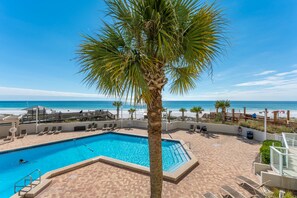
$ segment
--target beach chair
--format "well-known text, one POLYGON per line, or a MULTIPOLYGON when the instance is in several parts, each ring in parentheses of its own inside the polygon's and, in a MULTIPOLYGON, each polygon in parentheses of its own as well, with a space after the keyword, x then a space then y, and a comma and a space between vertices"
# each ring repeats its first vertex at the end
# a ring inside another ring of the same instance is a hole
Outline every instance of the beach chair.
POLYGON ((199 132, 197 133, 201 132, 201 128, 200 125, 197 125, 196 128, 196 132, 199 132))
POLYGON ((194 125, 190 125, 189 132, 194 132, 195 130, 194 125))
POLYGON ((43 135, 48 133, 49 132, 48 127, 45 127, 43 131, 39 132, 38 135, 43 135))
POLYGON ((244 185, 248 185, 247 186, 252 189, 254 194, 261 198, 265 198, 265 195, 263 193, 259 191, 261 187, 264 187, 264 184, 260 185, 252 180, 243 176, 237 176, 237 180, 240 182, 238 184, 244 188, 244 185))
POLYGON ((97 129, 97 124, 93 124, 93 126, 91 130, 92 131, 96 131, 97 129))
POLYGON ((115 122, 112 128, 114 130, 118 129, 118 128, 116 123, 115 122))
POLYGON ((204 196, 204 198, 217 198, 213 193, 209 192, 208 192, 202 196, 204 196))
POLYGON ((113 129, 113 125, 114 124, 110 123, 108 129, 106 130, 112 130, 113 129))
POLYGON ((26 129, 24 129, 22 130, 21 131, 19 136, 17 136, 17 139, 24 138, 27 134, 27 133, 26 129))
POLYGON ((6 141, 12 141, 13 139, 12 133, 10 132, 8 132, 8 136, 3 140, 6 141))
POLYGON ((62 126, 58 126, 58 129, 53 133, 56 134, 60 134, 58 133, 62 132, 62 126))
POLYGON ((225 185, 221 187, 222 190, 226 193, 227 193, 228 196, 232 198, 246 198, 246 197, 236 190, 227 185, 225 185))
POLYGON ((56 126, 52 127, 52 128, 47 134, 49 135, 54 134, 56 130, 56 126))
POLYGON ((105 123, 102 129, 103 130, 108 130, 108 127, 106 123, 105 123))
POLYGON ((86 131, 91 131, 92 129, 92 124, 89 124, 87 127, 86 131))

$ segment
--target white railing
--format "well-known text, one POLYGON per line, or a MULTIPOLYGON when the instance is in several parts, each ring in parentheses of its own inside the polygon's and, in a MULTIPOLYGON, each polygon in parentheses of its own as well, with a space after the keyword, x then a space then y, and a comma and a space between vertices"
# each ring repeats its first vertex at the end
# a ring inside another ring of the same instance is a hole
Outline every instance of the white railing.
POLYGON ((297 133, 282 133, 282 140, 283 144, 286 148, 293 147, 297 147, 297 133))
POLYGON ((273 170, 279 174, 283 175, 283 168, 288 166, 288 159, 285 159, 284 161, 284 155, 285 157, 288 153, 287 149, 282 147, 276 147, 270 146, 270 164, 273 170), (284 151, 286 152, 283 152, 284 151))
MULTIPOLYGON (((284 147, 278 147, 270 146, 270 164, 273 170, 277 173, 281 175, 287 174, 290 175, 288 172, 292 170, 295 170, 296 164, 292 163, 292 162, 297 160, 297 155, 293 154, 289 154, 289 149, 284 147)), ((295 174, 290 176, 294 176, 295 178, 295 174)))

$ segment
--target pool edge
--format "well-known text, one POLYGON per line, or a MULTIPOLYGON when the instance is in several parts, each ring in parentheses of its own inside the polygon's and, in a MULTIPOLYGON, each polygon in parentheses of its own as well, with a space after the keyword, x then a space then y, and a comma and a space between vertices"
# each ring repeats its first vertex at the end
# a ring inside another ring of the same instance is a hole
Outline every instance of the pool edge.
MULTIPOLYGON (((104 163, 110 165, 128 170, 145 175, 149 175, 150 173, 149 167, 145 167, 140 165, 119 160, 104 156, 98 156, 96 157, 79 162, 60 168, 47 172, 41 177, 41 183, 27 193, 26 192, 26 197, 34 197, 36 196, 47 187, 48 187, 51 182, 51 179, 55 177, 81 168, 98 162, 104 163)), ((183 140, 174 139, 166 138, 162 138, 162 140, 175 141, 180 143, 183 148, 186 152, 190 159, 190 160, 185 163, 178 168, 173 172, 163 171, 163 180, 168 181, 173 183, 177 183, 181 180, 190 172, 197 166, 199 165, 198 161, 196 157, 190 150, 183 140)), ((77 138, 69 138, 64 140, 47 143, 24 147, 6 151, 8 152, 40 146, 62 142, 71 140, 84 138, 92 136, 100 135, 108 133, 113 133, 125 135, 143 137, 148 138, 147 135, 136 134, 121 132, 117 132, 110 131, 94 134, 88 136, 77 138)), ((22 197, 17 194, 12 195, 11 198, 17 198, 22 197)))

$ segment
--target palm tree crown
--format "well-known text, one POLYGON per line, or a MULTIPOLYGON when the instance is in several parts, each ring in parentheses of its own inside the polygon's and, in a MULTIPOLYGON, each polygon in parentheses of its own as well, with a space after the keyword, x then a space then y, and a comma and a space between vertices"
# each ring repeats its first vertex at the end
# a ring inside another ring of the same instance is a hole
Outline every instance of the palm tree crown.
POLYGON ((196 113, 196 120, 198 123, 199 119, 199 113, 201 113, 205 110, 201 107, 199 106, 197 106, 192 108, 189 110, 193 113, 196 113))
POLYGON ((113 103, 113 107, 114 105, 117 109, 117 119, 119 119, 119 110, 122 105, 123 105, 121 101, 114 101, 113 103))
POLYGON ((185 119, 184 114, 187 110, 184 108, 180 108, 179 111, 182 112, 182 121, 186 120, 185 119))
POLYGON ((202 4, 196 0, 106 0, 109 16, 113 19, 111 24, 105 23, 101 31, 94 36, 88 35, 84 36, 85 40, 80 46, 78 53, 81 70, 86 76, 84 80, 90 86, 95 85, 99 92, 110 96, 131 98, 135 103, 142 99, 147 105, 150 163, 151 197, 161 197, 163 176, 162 167, 161 132, 162 93, 164 86, 168 81, 170 93, 185 93, 195 87, 195 83, 200 73, 205 70, 211 69, 211 63, 221 52, 225 41, 224 32, 225 24, 220 10, 213 4, 202 4))
POLYGON ((133 113, 137 110, 134 108, 130 108, 128 111, 131 116, 131 120, 133 120, 133 113))
POLYGON ((226 109, 230 107, 230 105, 231 105, 229 100, 219 100, 215 102, 215 108, 217 109, 221 109, 222 113, 222 123, 225 123, 226 117, 226 109))

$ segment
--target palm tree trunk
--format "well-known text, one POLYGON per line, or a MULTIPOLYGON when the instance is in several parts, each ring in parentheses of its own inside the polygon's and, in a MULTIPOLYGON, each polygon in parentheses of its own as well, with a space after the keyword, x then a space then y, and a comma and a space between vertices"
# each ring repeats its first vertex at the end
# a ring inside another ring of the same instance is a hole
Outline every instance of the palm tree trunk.
POLYGON ((119 119, 119 107, 117 107, 117 119, 119 119))
POLYGON ((224 125, 225 121, 225 110, 222 110, 222 122, 224 125))
POLYGON ((196 114, 196 122, 198 122, 198 121, 199 116, 197 112, 196 114))
POLYGON ((185 121, 184 115, 184 111, 182 111, 182 121, 185 121))
POLYGON ((161 123, 162 117, 162 101, 161 92, 156 91, 158 90, 153 90, 152 92, 154 100, 148 106, 148 131, 149 143, 150 165, 150 175, 151 197, 154 198, 161 198, 162 192, 163 173, 162 166, 162 156, 161 137, 162 121, 161 123))

